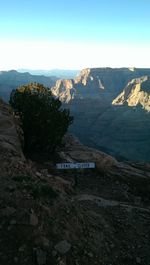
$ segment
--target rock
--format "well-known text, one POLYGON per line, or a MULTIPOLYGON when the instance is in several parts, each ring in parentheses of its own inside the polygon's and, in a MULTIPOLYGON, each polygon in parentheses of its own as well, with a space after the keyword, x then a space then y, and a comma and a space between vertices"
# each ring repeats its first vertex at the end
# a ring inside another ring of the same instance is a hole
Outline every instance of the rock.
POLYGON ((38 217, 34 214, 36 213, 31 213, 30 216, 30 225, 34 226, 38 225, 38 217))
POLYGON ((141 258, 139 257, 136 258, 136 263, 139 264, 141 264, 141 258))
POLYGON ((66 265, 66 260, 60 259, 58 265, 66 265))
POLYGON ((62 240, 64 241, 60 241, 56 246, 55 244, 55 250, 61 254, 66 254, 71 248, 71 244, 69 243, 65 240, 62 240))
POLYGON ((146 69, 136 69, 132 70, 127 68, 114 69, 108 68, 98 68, 92 69, 88 68, 81 71, 79 77, 74 80, 58 80, 56 84, 52 89, 52 93, 63 102, 69 102, 68 107, 69 107, 74 118, 74 122, 71 127, 70 131, 76 135, 85 144, 103 150, 107 153, 114 155, 119 159, 141 161, 149 161, 150 154, 149 145, 149 135, 147 132, 150 130, 149 119, 147 111, 150 111, 150 76, 149 78, 150 70, 146 69), (121 90, 125 88, 123 92, 121 90))
POLYGON ((134 202, 136 205, 140 205, 141 203, 141 197, 139 196, 135 196, 134 198, 134 202))
POLYGON ((25 244, 21 246, 18 250, 19 252, 23 252, 25 250, 26 246, 25 244))
POLYGON ((8 226, 7 230, 10 231, 11 231, 12 227, 13 226, 8 226))
POLYGON ((2 210, 2 215, 5 216, 9 217, 9 216, 13 215, 16 211, 17 210, 13 207, 6 207, 6 208, 2 210))
POLYGON ((77 138, 72 135, 67 135, 64 137, 64 141, 66 145, 65 150, 64 152, 60 152, 59 154, 62 159, 67 162, 71 162, 77 161, 82 163, 83 162, 95 162, 96 166, 96 167, 98 170, 102 170, 104 171, 109 169, 110 168, 115 166, 115 168, 118 164, 117 160, 111 156, 106 154, 105 153, 92 148, 87 147, 80 143, 80 142, 77 138), (67 156, 66 154, 67 152, 67 156))
POLYGON ((76 92, 74 88, 74 82, 73 80, 61 79, 59 80, 57 80, 55 86, 51 88, 53 89, 51 90, 54 96, 58 97, 59 95, 59 99, 63 102, 66 102, 67 103, 73 99, 75 95, 76 92))
POLYGON ((11 185, 8 185, 7 189, 11 192, 13 192, 15 190, 15 186, 11 185))
POLYGON ((150 77, 148 76, 143 76, 143 77, 132 79, 127 85, 123 91, 117 98, 113 100, 112 104, 117 105, 122 105, 126 104, 133 107, 134 106, 141 105, 145 110, 150 111, 150 99, 149 95, 150 91, 149 86, 150 88, 150 77))
POLYGON ((55 250, 52 251, 52 256, 55 257, 56 257, 57 253, 57 251, 55 250))
POLYGON ((43 237, 42 238, 42 243, 43 247, 48 248, 50 246, 50 242, 47 238, 43 237))
POLYGON ((41 172, 43 175, 47 175, 48 173, 48 169, 42 169, 41 172))
MULTIPOLYGON (((22 149, 21 143, 19 137, 19 132, 17 128, 18 127, 20 128, 18 124, 18 119, 14 118, 13 114, 9 105, 0 100, 0 162, 1 172, 3 172, 2 176, 8 176, 13 177, 15 176, 24 174, 24 175, 29 173, 29 169, 27 163, 26 165, 26 160, 23 154, 22 149)), ((18 188, 10 182, 5 188, 11 192, 15 191, 18 188)))
POLYGON ((46 261, 47 253, 39 248, 36 248, 32 251, 34 251, 35 258, 38 265, 45 265, 46 263, 46 261))
POLYGON ((10 225, 15 225, 17 223, 16 220, 14 220, 14 219, 10 221, 10 225))
POLYGON ((40 172, 36 172, 36 176, 39 177, 43 176, 42 175, 40 172))
POLYGON ((55 178, 55 182, 54 184, 55 190, 63 192, 61 191, 64 191, 68 193, 72 193, 73 191, 72 182, 64 179, 60 177, 56 176, 55 178))
POLYGON ((16 124, 12 115, 11 113, 10 115, 10 106, 5 103, 1 101, 0 104, 0 129, 1 127, 0 134, 0 157, 6 154, 9 158, 13 156, 14 158, 15 159, 20 158, 20 160, 24 160, 24 157, 21 149, 21 145, 18 138, 17 129, 17 124, 16 124))
POLYGON ((14 257, 14 262, 17 263, 19 259, 17 258, 19 257, 14 257))
POLYGON ((62 102, 66 103, 70 102, 74 102, 79 99, 81 100, 81 104, 86 98, 95 99, 109 101, 113 100, 121 91, 122 89, 131 79, 148 74, 150 74, 150 70, 144 71, 141 69, 135 70, 137 69, 132 70, 127 68, 120 68, 116 69, 110 68, 87 68, 82 70, 78 76, 74 79, 61 79, 57 80, 55 85, 51 89, 53 95, 59 98, 62 102))
POLYGON ((48 247, 52 247, 49 240, 45 237, 43 236, 39 236, 41 237, 36 238, 35 243, 36 245, 41 247, 45 249, 50 248, 48 247))
POLYGON ((112 242, 110 246, 112 248, 112 250, 115 246, 112 242))
POLYGON ((93 258, 93 254, 94 253, 90 252, 86 254, 91 258, 93 258))

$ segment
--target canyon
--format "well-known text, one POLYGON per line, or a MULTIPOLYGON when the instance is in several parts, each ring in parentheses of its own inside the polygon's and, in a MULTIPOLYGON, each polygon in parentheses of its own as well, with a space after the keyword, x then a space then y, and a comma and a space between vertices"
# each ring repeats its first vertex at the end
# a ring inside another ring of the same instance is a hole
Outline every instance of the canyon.
POLYGON ((92 69, 84 69, 75 79, 65 80, 57 80, 55 85, 52 89, 52 93, 62 101, 64 106, 70 109, 71 113, 74 117, 74 122, 70 129, 70 132, 76 135, 84 144, 104 151, 116 157, 120 160, 143 161, 149 161, 150 159, 149 139, 150 119, 149 109, 150 87, 149 77, 150 73, 150 69, 122 68, 117 69, 107 68, 96 68, 92 69))
POLYGON ((0 76, 0 96, 8 103, 11 91, 21 85, 33 82, 43 83, 48 89, 50 89, 55 97, 59 98, 64 108, 69 108, 73 117, 74 115, 74 121, 69 131, 79 138, 82 143, 91 147, 96 148, 114 156, 121 161, 138 161, 149 162, 150 158, 149 138, 150 124, 150 69, 134 68, 88 68, 83 70, 73 79, 58 79, 55 77, 50 77, 34 75, 27 73, 19 73, 16 71, 1 71, 0 76))

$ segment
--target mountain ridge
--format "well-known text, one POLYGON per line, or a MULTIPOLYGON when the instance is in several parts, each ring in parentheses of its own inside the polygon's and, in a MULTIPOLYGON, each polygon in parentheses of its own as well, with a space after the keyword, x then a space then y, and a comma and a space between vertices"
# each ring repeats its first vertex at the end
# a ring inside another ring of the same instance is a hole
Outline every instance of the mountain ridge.
POLYGON ((90 98, 104 98, 104 100, 111 102, 114 98, 118 96, 123 88, 127 85, 128 82, 134 78, 140 77, 144 75, 149 74, 150 76, 150 69, 142 68, 133 68, 135 69, 127 68, 111 68, 107 67, 105 68, 89 68, 83 69, 77 77, 73 79, 66 79, 68 80, 61 79, 61 81, 57 82, 53 88, 52 86, 52 92, 63 102, 67 103, 73 100, 77 99, 90 98), (68 83, 72 83, 69 88, 68 83), (69 96, 73 93, 73 97, 69 96), (68 99, 67 97, 68 94, 68 99))
POLYGON ((24 73, 20 73, 15 70, 11 70, 9 71, 0 71, 0 97, 1 97, 6 101, 8 102, 11 91, 22 85, 29 84, 27 83, 35 82, 44 84, 44 86, 49 87, 51 87, 55 83, 57 79, 54 77, 47 77, 43 75, 40 76, 32 75, 29 73, 28 72, 24 73))
POLYGON ((149 113, 150 109, 150 76, 145 76, 143 77, 131 80, 127 85, 123 91, 117 98, 113 100, 112 104, 115 105, 122 105, 126 104, 129 106, 134 107, 140 105, 141 105, 143 109, 147 110, 149 113))
POLYGON ((57 79, 66 78, 74 78, 79 72, 79 70, 60 69, 53 69, 45 70, 39 69, 39 70, 23 69, 17 69, 17 71, 22 73, 24 72, 28 72, 33 75, 39 75, 50 76, 48 77, 53 76, 57 77, 57 79))

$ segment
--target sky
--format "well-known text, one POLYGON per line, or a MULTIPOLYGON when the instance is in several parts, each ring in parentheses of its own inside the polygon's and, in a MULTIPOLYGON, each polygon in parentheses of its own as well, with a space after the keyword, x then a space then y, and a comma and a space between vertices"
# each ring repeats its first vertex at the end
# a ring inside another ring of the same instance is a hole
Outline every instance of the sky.
POLYGON ((150 0, 126 0, 122 1, 118 0, 75 0, 46 0, 40 1, 36 0, 2 0, 0 6, 0 70, 5 70, 25 68, 30 69, 81 69, 89 67, 150 67, 150 0))

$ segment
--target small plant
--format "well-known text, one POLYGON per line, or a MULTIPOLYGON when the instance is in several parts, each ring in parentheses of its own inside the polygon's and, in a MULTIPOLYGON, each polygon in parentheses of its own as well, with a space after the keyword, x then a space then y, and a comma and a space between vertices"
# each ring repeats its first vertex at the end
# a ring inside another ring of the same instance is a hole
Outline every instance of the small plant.
POLYGON ((28 175, 17 175, 13 177, 13 180, 17 182, 24 182, 22 181, 26 182, 30 182, 33 181, 32 176, 28 175))
POLYGON ((43 197, 41 198, 53 199, 57 198, 58 194, 57 192, 52 189, 53 188, 45 184, 39 185, 41 184, 37 184, 33 187, 32 188, 32 193, 34 197, 35 198, 39 198, 43 197))

